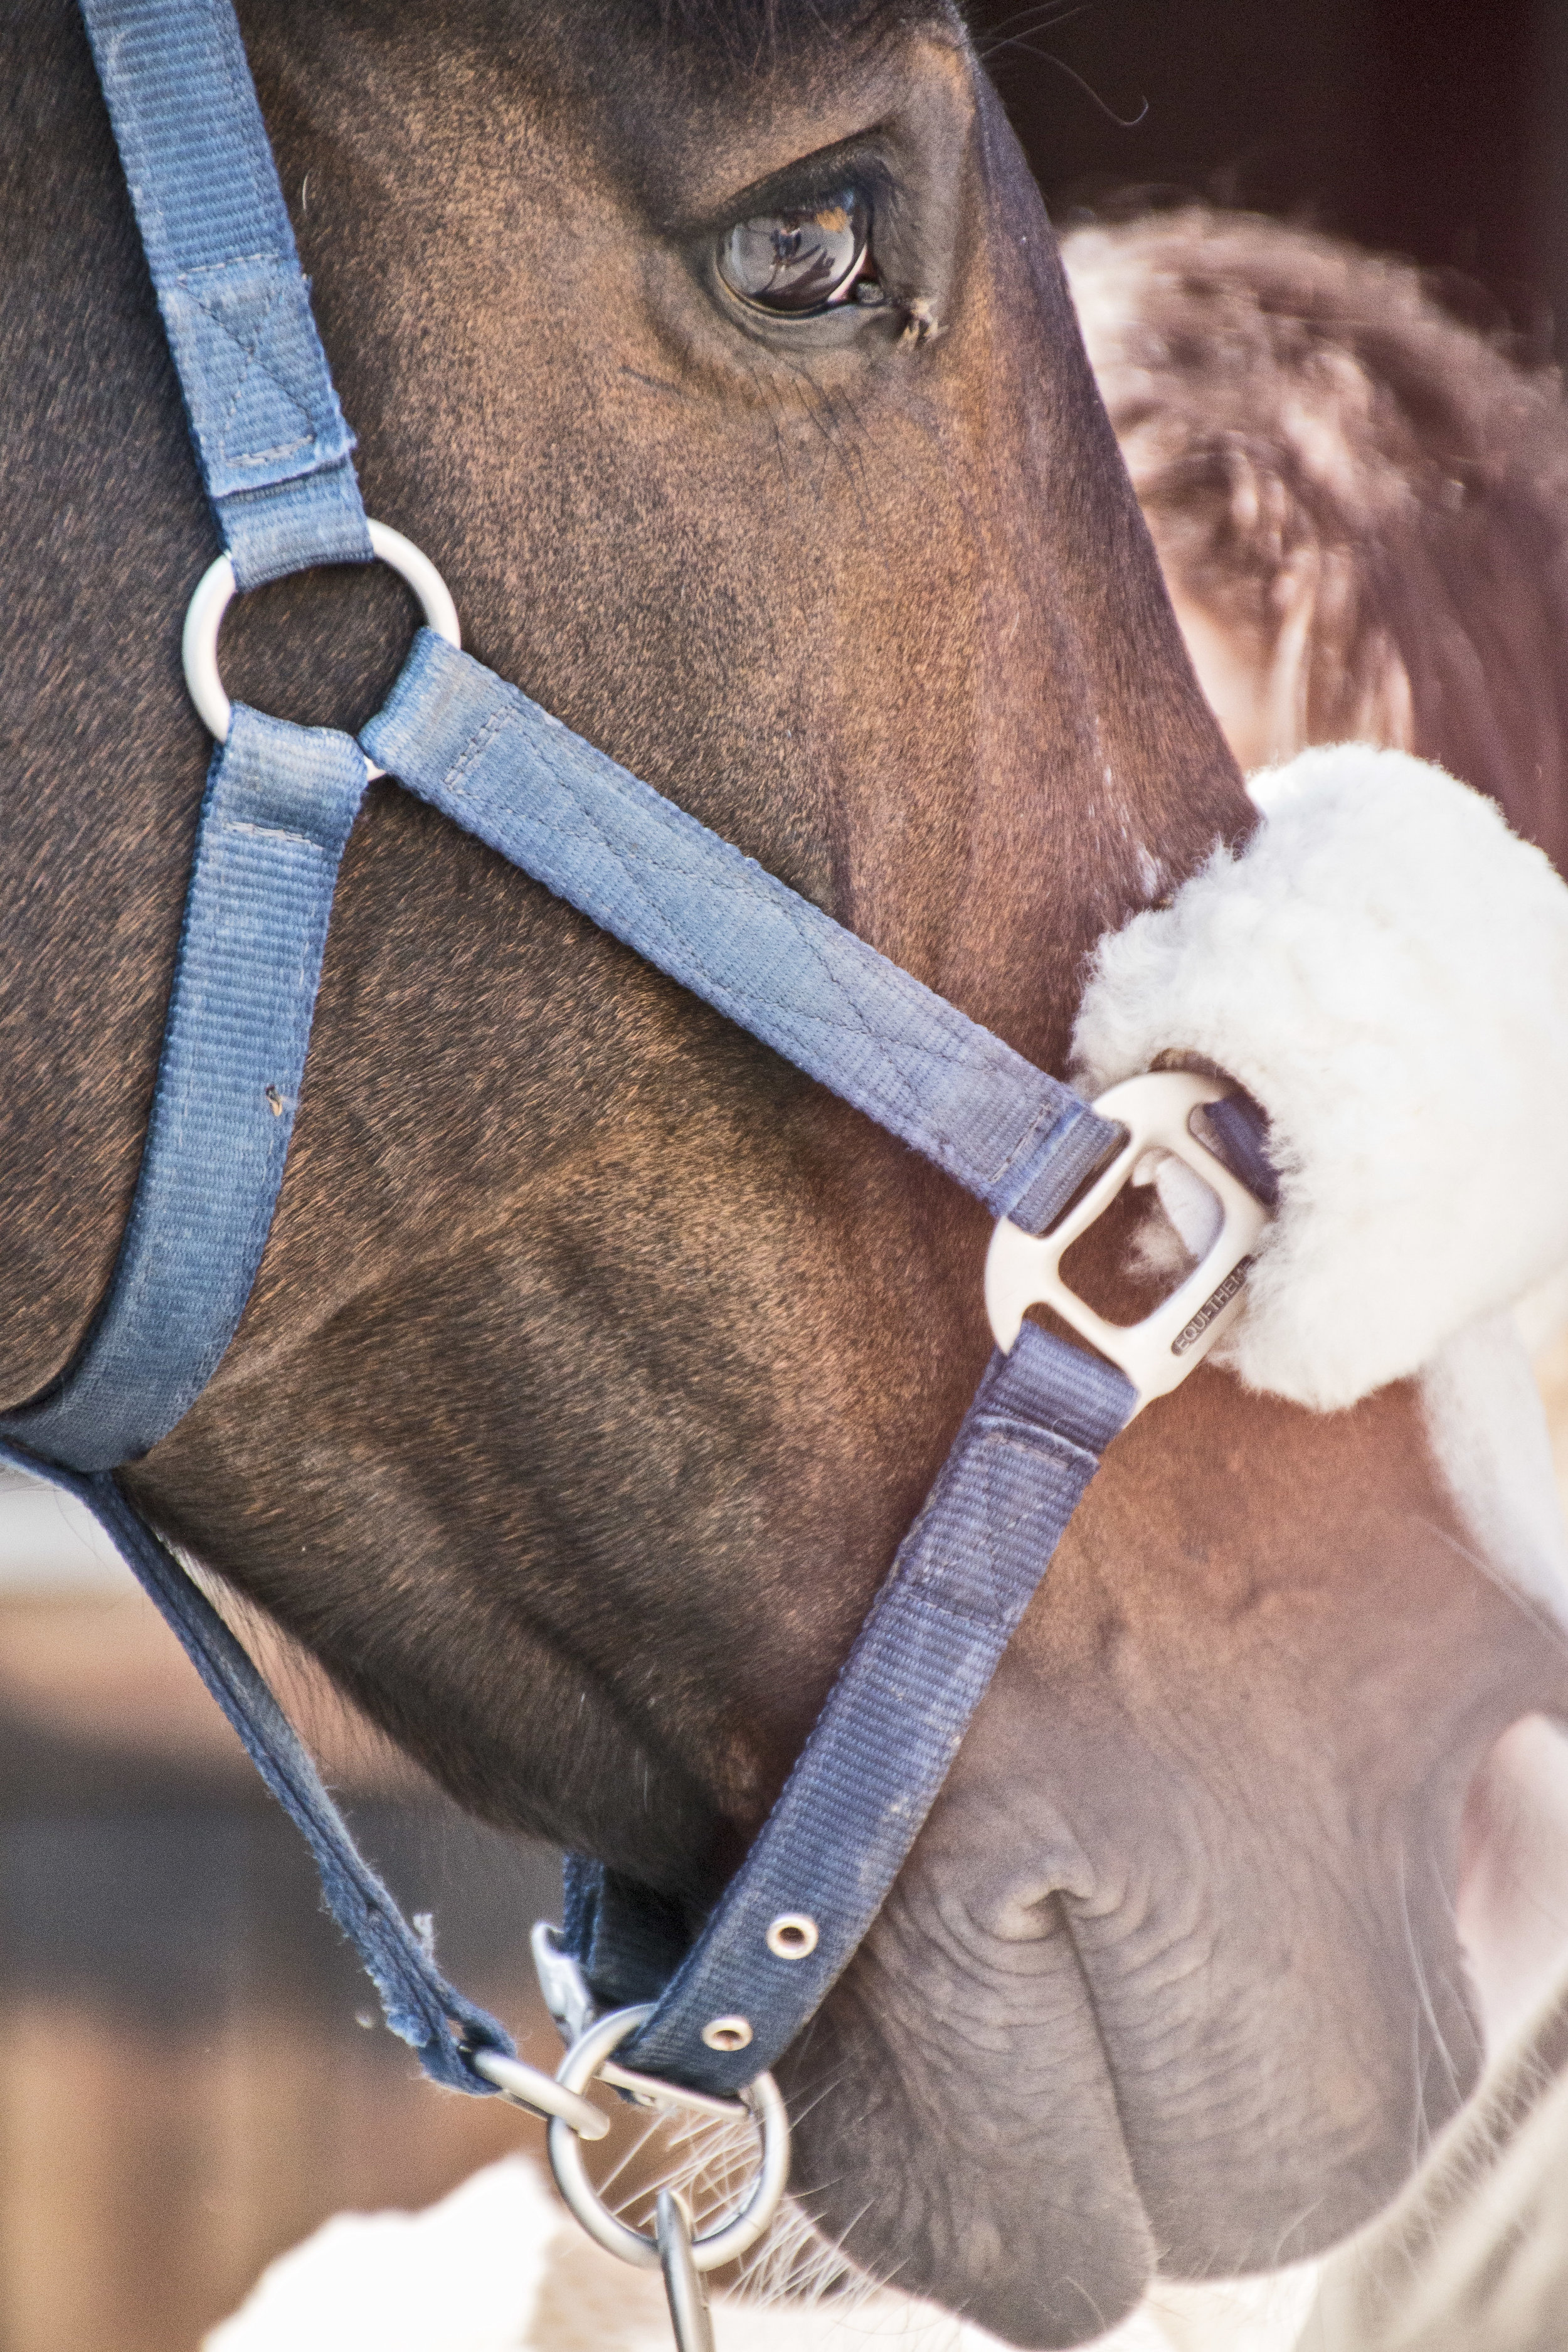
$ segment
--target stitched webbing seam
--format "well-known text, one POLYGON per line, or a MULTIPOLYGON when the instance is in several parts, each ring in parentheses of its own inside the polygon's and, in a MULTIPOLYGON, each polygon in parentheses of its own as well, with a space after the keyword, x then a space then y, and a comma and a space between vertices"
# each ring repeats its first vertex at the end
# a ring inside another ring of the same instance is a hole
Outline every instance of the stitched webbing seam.
MULTIPOLYGON (((814 936, 805 909, 797 911, 739 863, 726 865, 721 873, 704 872, 702 883, 737 901, 763 907, 784 922, 847 1011, 790 1005, 790 1016, 816 1028, 859 1039, 873 1048, 885 1066, 892 1091, 913 1117, 923 1108, 915 1072, 903 1066, 908 1059, 957 1072, 985 1057, 981 1041, 888 1037, 857 994, 854 976, 832 967, 823 943, 814 936)), ((689 858, 661 858, 647 848, 625 850, 595 817, 584 786, 552 769, 552 784, 580 819, 575 828, 531 806, 527 821, 542 834, 596 848, 611 860, 644 909, 681 947, 690 969, 725 997, 742 1003, 763 1001, 714 971, 700 941, 692 939, 672 910, 647 887, 649 874, 677 882, 691 879, 694 868, 689 858)), ((472 803, 489 816, 506 814, 504 801, 493 786, 462 787, 455 779, 472 771, 504 730, 520 730, 528 748, 529 719, 502 702, 493 708, 442 777, 441 792, 472 803)), ((1071 1116, 1073 1106, 1048 1102, 1033 1111, 1022 1137, 1003 1145, 983 1178, 992 1186, 1026 1154, 1035 1141, 1071 1116)), ((938 1128, 935 1139, 945 1155, 959 1157, 952 1131, 938 1128)))

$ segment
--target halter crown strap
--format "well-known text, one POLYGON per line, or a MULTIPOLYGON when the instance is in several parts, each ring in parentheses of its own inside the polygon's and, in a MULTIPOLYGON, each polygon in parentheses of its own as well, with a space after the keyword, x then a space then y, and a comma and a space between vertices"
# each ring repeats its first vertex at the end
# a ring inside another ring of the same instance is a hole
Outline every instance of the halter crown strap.
MULTIPOLYGON (((53 1481, 89 1508, 169 1623, 316 1861, 327 1905, 374 1981, 388 2022, 437 2082, 479 2095, 496 2089, 468 2063, 472 2050, 516 2054, 503 2028, 453 1990, 368 1864, 267 1685, 210 1602, 107 1474, 166 1434, 202 1392, 237 1328, 269 1232, 296 1112, 339 861, 366 785, 365 758, 347 734, 292 727, 240 708, 210 766, 154 1096, 132 1207, 108 1289, 72 1364, 46 1394, 0 1419, 0 1458, 53 1481)), ((351 457, 353 441, 339 408, 229 0, 81 0, 212 505, 239 583, 246 587, 318 563, 369 561, 373 551, 351 457)))
POLYGON ((230 0, 80 0, 209 497, 242 589, 314 565, 370 562, 373 551, 351 456, 354 444, 340 406, 315 324, 291 227, 230 0))

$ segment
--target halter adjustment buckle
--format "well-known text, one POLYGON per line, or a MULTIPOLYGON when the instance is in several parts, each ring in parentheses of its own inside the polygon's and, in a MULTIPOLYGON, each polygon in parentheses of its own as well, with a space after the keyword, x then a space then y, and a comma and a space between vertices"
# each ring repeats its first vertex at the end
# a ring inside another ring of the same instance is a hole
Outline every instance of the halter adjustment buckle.
POLYGON ((1095 1112, 1125 1127, 1129 1139, 1110 1163, 1047 1234, 1036 1237, 1003 1218, 994 1231, 984 1276, 986 1309, 997 1346, 1010 1353, 1028 1307, 1047 1304, 1079 1334, 1122 1371, 1139 1393, 1135 1412, 1152 1399, 1173 1391, 1205 1356, 1240 1308, 1250 1259, 1271 1213, 1190 1129, 1193 1113, 1232 1091, 1221 1082, 1183 1071, 1159 1071, 1135 1076, 1111 1087, 1093 1103, 1095 1112), (1131 1325, 1117 1325, 1098 1313, 1063 1280, 1060 1266, 1067 1251, 1108 1211, 1152 1150, 1177 1157, 1218 1198, 1221 1227, 1199 1263, 1151 1314, 1131 1325))

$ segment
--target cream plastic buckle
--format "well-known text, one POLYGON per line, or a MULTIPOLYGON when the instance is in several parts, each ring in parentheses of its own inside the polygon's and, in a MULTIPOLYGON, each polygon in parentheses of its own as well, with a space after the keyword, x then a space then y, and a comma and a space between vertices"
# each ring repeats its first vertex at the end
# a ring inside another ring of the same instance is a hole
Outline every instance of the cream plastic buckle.
POLYGON ((1095 1112, 1127 1128, 1129 1141, 1050 1233, 1035 1237, 1003 1218, 993 1234, 985 1267, 984 1297, 996 1345, 1010 1353, 1030 1305, 1047 1304, 1080 1336, 1121 1370, 1139 1393, 1134 1411, 1179 1386, 1239 1310, 1252 1254, 1271 1213, 1190 1130, 1194 1110, 1231 1092, 1225 1085, 1188 1072, 1151 1072, 1114 1086, 1094 1103, 1095 1112), (1181 1160, 1218 1199, 1222 1214, 1220 1231, 1200 1263, 1149 1316, 1131 1325, 1116 1325, 1096 1313, 1061 1277, 1060 1263, 1067 1251, 1101 1216, 1128 1183, 1140 1161, 1152 1150, 1165 1150, 1181 1160))

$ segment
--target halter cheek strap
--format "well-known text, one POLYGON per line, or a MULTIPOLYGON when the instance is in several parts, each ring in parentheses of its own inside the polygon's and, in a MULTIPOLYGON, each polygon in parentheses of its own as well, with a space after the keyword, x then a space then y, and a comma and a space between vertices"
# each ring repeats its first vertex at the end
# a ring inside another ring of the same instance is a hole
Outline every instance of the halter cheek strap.
MULTIPOLYGON (((438 2081, 532 2096, 503 2029, 453 1991, 365 1863, 272 1696, 200 1591, 132 1507, 110 1474, 155 1444, 195 1402, 232 1339, 266 1244, 300 1084, 338 861, 363 791, 368 759, 967 1186, 1001 1219, 1012 1260, 1043 1234, 1056 1250, 1110 1195, 1145 1146, 1134 1112, 1101 1115, 470 658, 425 630, 387 706, 361 738, 291 727, 238 708, 213 765, 196 848, 156 1091, 132 1210, 109 1289, 70 1367, 45 1394, 0 1420, 0 1457, 54 1480, 90 1507, 167 1618, 315 1855, 330 1907, 376 1980, 389 2021, 438 2081)), ((1174 1383, 1236 1307, 1254 1221, 1227 1171, 1184 1136, 1190 1105, 1221 1090, 1182 1079, 1133 1083, 1190 1088, 1169 1143, 1234 1194, 1222 1240, 1179 1296, 1148 1380, 1016 1319, 1030 1297, 1048 1297, 1087 1330, 1083 1309, 1050 1274, 1012 1297, 1006 1337, 765 1828, 689 1953, 668 1905, 586 1863, 569 1868, 568 1941, 600 1999, 654 2001, 623 2053, 632 2064, 717 2095, 753 2081, 798 2034, 866 1933, 928 1812, 993 1671, 1106 1446, 1144 1395, 1174 1383)), ((315 563, 366 560, 372 551, 352 459, 228 0, 81 0, 215 511, 241 587, 315 563)), ((535 2076, 536 2103, 559 2115, 573 2094, 535 2076)))
POLYGON ((212 767, 203 805, 153 1100, 132 1205, 109 1287, 72 1364, 49 1391, 0 1421, 0 1431, 38 1455, 100 1472, 144 1454, 176 1423, 205 1388, 237 1328, 263 1255, 296 1114, 339 861, 365 789, 364 758, 347 735, 286 725, 241 707, 212 767))

